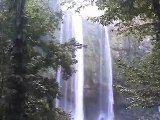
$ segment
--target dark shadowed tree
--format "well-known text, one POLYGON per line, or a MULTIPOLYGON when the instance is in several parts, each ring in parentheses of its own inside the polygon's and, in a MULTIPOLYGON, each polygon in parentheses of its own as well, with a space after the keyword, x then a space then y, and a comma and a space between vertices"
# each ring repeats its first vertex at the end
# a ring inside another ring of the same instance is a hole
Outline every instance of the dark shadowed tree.
POLYGON ((0 80, 1 78, 0 87, 0 116, 2 120, 26 120, 24 119, 33 120, 49 120, 60 119, 56 116, 59 116, 64 119, 68 119, 68 115, 61 111, 57 110, 54 106, 53 101, 58 95, 59 91, 58 85, 56 81, 56 71, 59 66, 62 66, 64 79, 67 80, 72 74, 74 70, 71 66, 76 63, 74 51, 82 47, 72 39, 69 43, 59 44, 55 37, 54 33, 58 29, 58 25, 61 20, 61 12, 55 12, 50 10, 47 0, 46 1, 36 0, 17 0, 13 1, 7 0, 3 0, 1 5, 0 14, 0 45, 2 49, 0 51, 0 80))

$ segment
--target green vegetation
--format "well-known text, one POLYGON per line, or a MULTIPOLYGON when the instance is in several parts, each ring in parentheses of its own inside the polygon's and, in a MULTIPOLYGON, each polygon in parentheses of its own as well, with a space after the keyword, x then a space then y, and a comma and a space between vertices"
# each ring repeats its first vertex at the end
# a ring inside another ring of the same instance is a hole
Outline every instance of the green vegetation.
POLYGON ((119 90, 124 93, 127 94, 127 99, 131 106, 135 106, 150 107, 157 106, 159 105, 160 95, 160 75, 160 68, 159 64, 160 52, 159 42, 160 28, 160 5, 159 0, 147 0, 149 1, 141 0, 142 1, 136 0, 98 0, 97 3, 100 9, 105 11, 105 14, 103 16, 96 18, 90 18, 95 22, 99 22, 104 25, 110 24, 113 23, 117 29, 116 29, 119 33, 124 34, 128 36, 136 37, 136 39, 141 40, 147 36, 151 36, 152 38, 152 44, 154 47, 147 56, 145 54, 145 57, 141 58, 139 62, 133 64, 134 61, 127 63, 122 60, 117 60, 117 65, 119 66, 119 70, 118 71, 121 76, 122 79, 125 79, 125 83, 121 85, 117 85, 118 90, 119 90))
POLYGON ((58 96, 59 91, 58 90, 59 88, 56 82, 56 71, 60 65, 62 66, 63 72, 63 78, 66 80, 71 76, 74 71, 72 65, 76 63, 74 51, 82 47, 72 39, 69 43, 59 44, 56 39, 54 35, 55 31, 56 31, 61 20, 61 12, 52 12, 48 6, 48 1, 34 0, 17 0, 13 1, 7 0, 1 0, 0 3, 0 65, 0 120, 55 120, 53 119, 61 120, 68 120, 70 116, 62 111, 54 108, 53 100, 58 96), (48 74, 51 69, 52 74, 48 74), (47 75, 46 77, 45 72, 47 75))
POLYGON ((118 22, 114 25, 119 28, 118 29, 119 31, 124 33, 128 35, 136 35, 136 37, 143 38, 148 35, 149 36, 153 36, 157 34, 159 34, 159 24, 160 16, 158 10, 159 12, 159 0, 151 0, 147 1, 143 0, 140 1, 136 0, 110 0, 112 1, 106 0, 98 0, 97 3, 97 4, 99 7, 99 9, 104 10, 104 15, 97 19, 94 20, 97 20, 104 25, 116 22, 118 22))
MULTIPOLYGON (((55 120, 69 120, 70 115, 58 109, 56 109, 53 103, 54 99, 59 95, 59 87, 56 81, 56 72, 59 66, 62 66, 64 80, 67 80, 71 76, 74 71, 72 65, 76 63, 74 51, 82 47, 81 45, 72 40, 68 43, 61 44, 57 42, 57 38, 55 36, 55 31, 58 30, 59 24, 61 20, 62 13, 53 11, 49 8, 47 0, 16 0, 12 1, 8 0, 0 0, 0 79, 0 120, 55 120), (48 73, 52 71, 52 75, 48 73)), ((160 0, 155 0, 98 0, 97 3, 99 9, 104 10, 104 15, 99 17, 89 18, 94 22, 98 22, 103 25, 114 24, 115 28, 118 33, 133 37, 139 41, 150 35, 153 48, 149 53, 144 56, 140 55, 132 61, 127 59, 120 59, 116 61, 119 76, 116 78, 125 80, 123 84, 117 84, 116 88, 127 96, 127 100, 131 107, 139 106, 146 107, 157 107, 160 103, 160 35, 160 0)), ((86 68, 92 71, 95 66, 92 66, 93 68, 86 68)), ((79 5, 78 10, 83 7, 79 5)), ((69 0, 70 4, 73 0, 69 0)), ((75 4, 73 2, 72 8, 75 4)))

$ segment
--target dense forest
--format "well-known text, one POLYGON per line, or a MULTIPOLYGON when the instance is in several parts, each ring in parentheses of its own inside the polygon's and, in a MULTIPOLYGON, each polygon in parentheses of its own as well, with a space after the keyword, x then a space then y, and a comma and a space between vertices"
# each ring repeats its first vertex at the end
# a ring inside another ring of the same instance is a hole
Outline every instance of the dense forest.
MULTIPOLYGON (((62 76, 65 81, 69 79, 76 71, 74 65, 77 63, 75 51, 85 46, 76 42, 74 38, 69 41, 62 44, 60 42, 57 31, 60 31, 60 25, 63 20, 63 11, 53 7, 58 7, 55 5, 51 6, 49 0, 0 0, 0 80, 0 120, 70 120, 71 118, 70 114, 55 106, 55 98, 61 98, 60 87, 56 79, 58 70, 61 65, 63 75, 62 76)), ((111 45, 113 57, 113 79, 115 79, 114 86, 115 91, 125 96, 125 108, 131 110, 136 108, 149 109, 154 108, 158 109, 160 105, 160 25, 160 0, 97 0, 95 3, 99 10, 103 10, 104 14, 97 17, 88 17, 88 20, 92 23, 100 24, 104 26, 112 25, 111 45), (124 48, 118 48, 119 41, 129 41, 124 48), (144 42, 146 38, 150 42, 148 43, 144 42), (147 48, 142 44, 148 44, 147 48), (141 50, 138 50, 140 47, 145 49, 141 50), (120 35, 122 39, 116 37, 120 35), (118 50, 119 57, 116 56, 118 50)), ((95 73, 99 64, 96 63, 99 56, 93 53, 94 49, 101 50, 96 46, 98 41, 94 41, 87 33, 85 45, 89 41, 88 46, 92 45, 91 49, 86 50, 85 56, 92 56, 84 60, 87 64, 84 71, 88 79, 94 71, 95 78, 91 78, 92 81, 86 81, 86 86, 93 83, 93 79, 98 78, 95 73), (90 62, 93 58, 94 57, 94 64, 90 62)), ((72 0, 61 1, 63 6, 67 3, 71 3, 70 9, 75 6, 78 6, 75 12, 79 12, 90 4, 92 5, 94 1, 84 1, 84 4, 78 4, 72 0)), ((150 118, 141 117, 141 120, 160 120, 160 116, 148 117, 150 118)), ((91 30, 86 30, 86 33, 91 30)), ((92 30, 93 34, 95 31, 92 30)))
POLYGON ((58 29, 61 18, 61 12, 55 11, 57 12, 51 11, 48 5, 48 1, 34 0, 18 0, 14 1, 6 0, 0 0, 0 45, 1 46, 0 53, 0 80, 1 78, 0 87, 0 119, 3 120, 27 120, 25 119, 33 120, 48 119, 46 120, 61 119, 67 119, 68 115, 54 107, 53 100, 59 95, 58 85, 55 79, 55 76, 58 66, 62 65, 63 71, 63 75, 64 79, 68 79, 71 75, 74 70, 72 69, 72 65, 76 63, 75 56, 73 52, 78 48, 82 46, 73 40, 71 42, 63 44, 58 43, 55 37, 54 32, 58 29), (49 75, 49 71, 53 73, 49 75))

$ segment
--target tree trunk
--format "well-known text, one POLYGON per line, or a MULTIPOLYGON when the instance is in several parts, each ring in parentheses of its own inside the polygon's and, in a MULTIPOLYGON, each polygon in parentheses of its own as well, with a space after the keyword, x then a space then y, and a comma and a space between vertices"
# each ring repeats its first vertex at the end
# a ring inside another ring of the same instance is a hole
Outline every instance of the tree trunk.
POLYGON ((154 12, 160 21, 160 1, 158 0, 152 0, 152 4, 154 12))
POLYGON ((24 120, 24 107, 26 98, 25 97, 26 90, 25 83, 24 74, 25 76, 25 67, 26 45, 25 41, 24 32, 25 21, 24 12, 25 0, 15 0, 15 37, 13 41, 13 46, 12 53, 13 57, 12 61, 13 67, 12 65, 13 71, 13 75, 9 78, 9 82, 10 82, 12 86, 11 89, 12 89, 16 92, 11 93, 11 97, 9 101, 9 109, 7 119, 10 120, 24 120))
POLYGON ((157 39, 156 37, 157 41, 160 41, 160 1, 158 0, 152 0, 152 3, 153 11, 158 19, 158 25, 155 26, 156 35, 157 39))

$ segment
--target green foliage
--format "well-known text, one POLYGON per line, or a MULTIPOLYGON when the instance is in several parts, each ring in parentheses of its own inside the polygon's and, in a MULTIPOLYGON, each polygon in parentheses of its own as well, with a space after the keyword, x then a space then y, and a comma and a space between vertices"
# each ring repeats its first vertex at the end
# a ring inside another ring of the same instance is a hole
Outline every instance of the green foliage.
POLYGON ((157 34, 157 30, 160 31, 157 29, 156 29, 159 24, 159 20, 158 15, 155 11, 154 0, 147 0, 149 1, 141 0, 142 1, 136 0, 111 0, 113 1, 107 0, 98 0, 97 3, 97 4, 99 7, 99 9, 104 10, 104 15, 98 18, 94 18, 91 20, 95 21, 99 21, 101 24, 105 25, 113 23, 119 32, 128 35, 133 35, 139 38, 142 38, 148 35, 149 36, 155 36, 153 35, 157 34))
POLYGON ((70 120, 71 118, 70 114, 65 113, 65 112, 60 109, 56 109, 55 111, 57 112, 55 114, 56 118, 55 116, 56 120, 70 120))
MULTIPOLYGON (((104 13, 102 16, 98 17, 92 17, 88 19, 92 21, 93 22, 97 22, 102 24, 103 25, 113 24, 115 27, 115 29, 114 30, 121 34, 129 35, 134 36, 140 39, 140 40, 146 36, 151 36, 155 37, 158 33, 159 35, 160 28, 159 30, 160 11, 160 7, 159 0, 140 0, 142 1, 136 0, 97 0, 96 3, 99 9, 104 11, 104 13)), ((65 4, 69 4, 69 8, 75 8, 76 10, 76 12, 80 12, 84 7, 86 7, 91 4, 91 1, 89 0, 83 0, 83 2, 79 3, 77 3, 73 0, 68 0, 64 2, 61 3, 65 4)))
POLYGON ((122 92, 128 96, 127 99, 127 100, 130 104, 131 102, 130 107, 136 106, 149 107, 158 106, 159 104, 160 92, 160 75, 159 77, 160 73, 159 59, 160 53, 159 49, 154 49, 152 53, 150 54, 139 63, 136 67, 134 66, 128 65, 123 63, 119 61, 118 64, 120 68, 119 74, 121 74, 125 80, 125 83, 120 85, 116 85, 117 88, 122 92))
POLYGON ((127 99, 131 106, 135 106, 150 107, 159 105, 159 101, 160 97, 159 92, 160 87, 159 72, 159 67, 160 69, 159 62, 160 53, 159 50, 159 36, 160 30, 159 26, 160 26, 159 22, 160 18, 160 5, 159 0, 147 0, 149 1, 141 0, 142 1, 136 0, 98 0, 97 3, 99 9, 104 10, 104 15, 101 16, 96 18, 92 18, 90 19, 94 22, 99 22, 104 25, 113 24, 118 32, 122 34, 124 34, 128 36, 134 36, 140 40, 141 40, 147 36, 152 36, 153 40, 152 44, 154 45, 154 49, 153 50, 148 56, 141 59, 140 62, 133 65, 133 63, 125 63, 123 60, 117 61, 117 66, 119 66, 119 71, 118 71, 121 75, 121 79, 125 79, 125 83, 116 86, 121 92, 125 93, 128 98, 127 99))
POLYGON ((47 5, 48 4, 44 4, 47 2, 46 0, 42 2, 41 0, 28 0, 26 4, 25 10, 25 14, 27 18, 26 30, 25 28, 25 30, 27 39, 31 40, 33 42, 38 42, 35 40, 39 39, 40 36, 47 34, 53 35, 53 33, 57 28, 59 24, 61 17, 61 13, 59 12, 52 12, 47 5))
POLYGON ((50 120, 57 119, 64 120, 68 120, 68 115, 61 111, 57 112, 56 111, 53 104, 53 100, 57 97, 59 92, 59 88, 56 79, 56 72, 59 66, 62 66, 63 74, 63 78, 66 80, 71 76, 74 71, 72 65, 76 63, 75 55, 74 51, 81 48, 83 45, 76 43, 74 39, 67 43, 59 44, 55 39, 54 32, 58 29, 58 25, 61 20, 61 12, 54 12, 49 9, 47 0, 46 1, 36 0, 27 0, 25 6, 24 14, 25 14, 24 30, 23 31, 24 37, 23 39, 26 45, 27 51, 25 54, 23 51, 24 57, 23 61, 26 68, 25 74, 22 76, 14 74, 12 67, 14 63, 13 60, 14 55, 10 53, 14 52, 13 45, 13 41, 15 33, 15 27, 14 23, 16 19, 15 14, 14 8, 16 3, 14 1, 4 0, 0 2, 2 6, 0 9, 0 64, 0 120, 6 120, 8 116, 8 110, 11 106, 7 103, 14 103, 16 99, 23 100, 25 101, 23 109, 23 117, 24 117, 30 120, 39 120, 43 119, 50 120), (25 93, 20 96, 16 97, 17 93, 25 93), (51 68, 52 70, 52 76, 48 73, 51 68), (44 74, 47 73, 47 75, 44 74))

